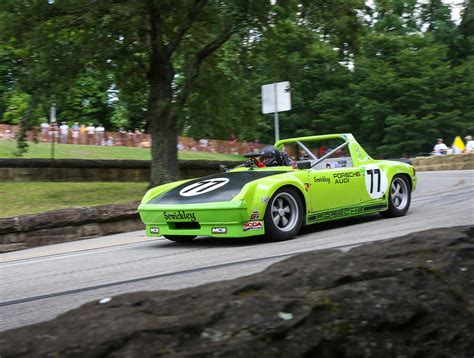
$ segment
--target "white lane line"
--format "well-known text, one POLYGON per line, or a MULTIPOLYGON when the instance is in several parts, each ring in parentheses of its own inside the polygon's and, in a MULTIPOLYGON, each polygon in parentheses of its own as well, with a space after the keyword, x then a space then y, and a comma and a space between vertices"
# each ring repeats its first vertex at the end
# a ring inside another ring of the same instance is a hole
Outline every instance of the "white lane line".
POLYGON ((128 243, 116 245, 105 247, 100 247, 80 250, 68 253, 60 253, 41 256, 14 260, 2 262, 0 262, 0 267, 7 267, 31 263, 49 261, 71 257, 93 254, 99 252, 111 252, 116 251, 123 250, 131 246, 140 246, 144 245, 158 241, 164 241, 165 239, 161 237, 157 238, 148 238, 144 240, 138 242, 128 243))

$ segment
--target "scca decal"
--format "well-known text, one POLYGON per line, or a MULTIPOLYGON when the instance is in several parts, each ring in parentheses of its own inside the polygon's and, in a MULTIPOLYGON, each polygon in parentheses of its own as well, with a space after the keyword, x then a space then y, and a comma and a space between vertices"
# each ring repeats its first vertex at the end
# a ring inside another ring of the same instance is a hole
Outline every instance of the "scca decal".
POLYGON ((227 178, 215 178, 213 179, 209 179, 200 181, 187 186, 180 190, 179 194, 182 196, 187 197, 201 195, 215 190, 227 184, 230 180, 227 178))
POLYGON ((243 227, 243 231, 256 230, 261 230, 262 228, 262 222, 260 221, 252 221, 244 223, 243 227))

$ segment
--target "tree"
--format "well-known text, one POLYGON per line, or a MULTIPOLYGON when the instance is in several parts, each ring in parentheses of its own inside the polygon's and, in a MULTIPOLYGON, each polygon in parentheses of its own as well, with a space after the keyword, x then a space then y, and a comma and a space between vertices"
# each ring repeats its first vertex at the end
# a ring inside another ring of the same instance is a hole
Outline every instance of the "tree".
POLYGON ((26 65, 24 74, 29 82, 28 88, 32 94, 42 88, 43 93, 54 97, 59 101, 87 64, 101 70, 109 70, 114 73, 118 88, 137 90, 137 81, 147 92, 146 113, 148 128, 152 137, 151 186, 177 179, 178 173, 176 138, 178 133, 177 116, 189 97, 192 86, 198 76, 203 63, 235 34, 249 26, 256 26, 269 12, 270 3, 245 0, 222 1, 216 0, 148 0, 139 2, 72 0, 42 2, 29 0, 21 2, 9 1, 1 4, 2 33, 13 45, 26 49, 23 61, 26 65))

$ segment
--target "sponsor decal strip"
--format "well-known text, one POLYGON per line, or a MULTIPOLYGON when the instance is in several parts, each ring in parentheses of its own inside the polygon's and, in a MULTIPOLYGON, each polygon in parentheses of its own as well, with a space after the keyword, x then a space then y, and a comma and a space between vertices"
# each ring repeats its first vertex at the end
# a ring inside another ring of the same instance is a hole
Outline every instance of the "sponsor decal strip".
POLYGON ((259 211, 255 210, 253 211, 252 212, 250 218, 250 220, 254 220, 258 219, 260 215, 259 211))
POLYGON ((243 231, 256 230, 261 230, 262 228, 262 222, 260 221, 251 221, 243 224, 243 231))
POLYGON ((176 212, 168 212, 164 211, 163 214, 165 220, 192 221, 192 222, 196 221, 195 213, 193 212, 178 211, 176 212))
POLYGON ((362 214, 373 211, 385 209, 387 205, 381 204, 376 205, 349 208, 345 208, 328 211, 318 213, 314 213, 308 216, 308 222, 317 221, 322 221, 341 217, 352 216, 362 214))
POLYGON ((350 182, 350 178, 355 177, 360 177, 361 175, 362 174, 358 171, 354 171, 356 172, 343 172, 335 173, 333 174, 333 178, 335 178, 335 184, 341 184, 348 183, 350 182))
POLYGON ((225 227, 214 227, 211 229, 211 233, 214 234, 226 234, 227 232, 227 228, 225 227))

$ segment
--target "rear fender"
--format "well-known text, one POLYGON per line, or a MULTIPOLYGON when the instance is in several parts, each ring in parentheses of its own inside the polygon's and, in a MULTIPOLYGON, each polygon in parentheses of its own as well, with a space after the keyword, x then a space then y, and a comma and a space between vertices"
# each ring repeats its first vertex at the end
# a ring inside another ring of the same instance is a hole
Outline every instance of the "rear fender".
POLYGON ((406 163, 393 161, 379 161, 377 164, 384 170, 387 175, 389 186, 393 179, 397 175, 402 175, 406 177, 409 181, 410 187, 413 192, 416 188, 416 178, 414 168, 412 165, 406 163))

